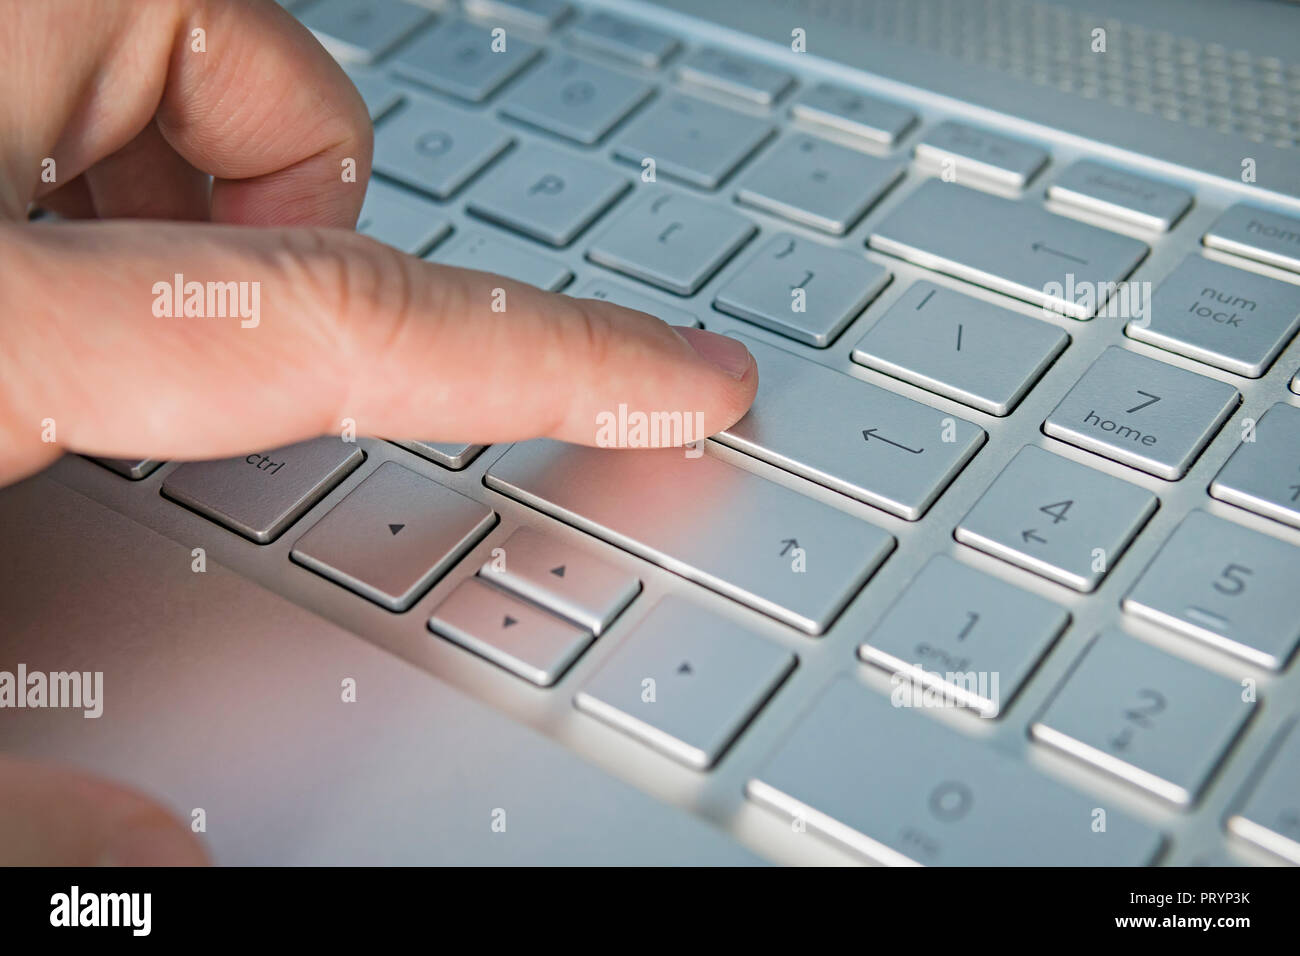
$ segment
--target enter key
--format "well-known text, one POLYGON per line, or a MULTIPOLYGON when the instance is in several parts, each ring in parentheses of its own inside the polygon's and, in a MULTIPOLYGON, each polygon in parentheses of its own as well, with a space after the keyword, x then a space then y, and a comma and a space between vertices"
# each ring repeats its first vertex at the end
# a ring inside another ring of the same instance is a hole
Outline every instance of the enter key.
POLYGON ((972 423, 738 334, 757 361, 760 381, 757 398, 747 415, 729 429, 714 436, 717 441, 909 521, 919 520, 986 440, 985 431, 972 423))

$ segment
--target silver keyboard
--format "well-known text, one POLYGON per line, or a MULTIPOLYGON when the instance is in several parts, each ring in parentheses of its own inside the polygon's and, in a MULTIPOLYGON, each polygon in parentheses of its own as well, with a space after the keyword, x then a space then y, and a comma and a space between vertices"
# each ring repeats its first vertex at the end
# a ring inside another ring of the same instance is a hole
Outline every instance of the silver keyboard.
POLYGON ((327 437, 222 463, 64 460, 62 479, 490 703, 668 803, 702 816, 765 858, 782 863, 1300 865, 1300 587, 1300 206, 1263 205, 1197 176, 1158 175, 1065 136, 1025 137, 1010 120, 973 121, 876 80, 665 13, 653 21, 568 0, 474 0, 439 10, 394 0, 285 0, 354 77, 376 124, 375 174, 359 229, 414 255, 617 303, 743 338, 760 365, 755 408, 693 458, 678 450, 621 452, 538 441, 494 447, 327 437))

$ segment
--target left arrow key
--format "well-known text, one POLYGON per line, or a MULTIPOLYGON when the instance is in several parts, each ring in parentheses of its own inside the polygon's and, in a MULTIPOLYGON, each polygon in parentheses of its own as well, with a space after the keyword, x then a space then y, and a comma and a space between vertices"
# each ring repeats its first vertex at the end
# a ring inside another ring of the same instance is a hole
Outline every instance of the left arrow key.
POLYGON ((293 545, 291 559, 394 612, 405 611, 495 524, 495 514, 486 506, 395 463, 385 461, 293 545))

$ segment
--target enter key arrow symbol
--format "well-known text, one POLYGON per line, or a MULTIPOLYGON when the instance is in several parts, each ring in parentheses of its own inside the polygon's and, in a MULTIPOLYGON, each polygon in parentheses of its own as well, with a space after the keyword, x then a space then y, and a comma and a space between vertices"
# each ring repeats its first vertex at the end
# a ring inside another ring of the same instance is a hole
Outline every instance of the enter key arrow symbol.
POLYGON ((1080 264, 1088 264, 1088 260, 1084 259, 1063 251, 1052 248, 1044 242, 1040 240, 1031 244, 1031 249, 1035 252, 1045 252, 1068 260, 1080 264))
POLYGON ((864 440, 869 442, 872 438, 913 454, 919 454, 923 453, 924 449, 914 449, 878 434, 878 429, 874 427, 862 430, 862 435, 864 440))

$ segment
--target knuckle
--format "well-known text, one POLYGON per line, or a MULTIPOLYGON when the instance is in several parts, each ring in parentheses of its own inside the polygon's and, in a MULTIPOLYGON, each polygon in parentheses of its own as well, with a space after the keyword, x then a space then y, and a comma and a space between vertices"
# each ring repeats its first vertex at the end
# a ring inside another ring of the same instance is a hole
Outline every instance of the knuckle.
POLYGON ((570 311, 567 319, 557 326, 562 339, 563 355, 577 352, 590 367, 602 367, 608 362, 616 347, 618 332, 608 312, 599 304, 584 300, 570 300, 575 307, 570 311))
MULTIPOLYGON (((576 358, 579 367, 586 370, 587 375, 599 379, 612 360, 618 347, 619 331, 609 312, 600 303, 572 298, 562 313, 559 321, 548 324, 553 333, 550 354, 564 360, 569 369, 576 358)), ((569 376, 564 381, 569 387, 567 400, 557 401, 544 433, 548 435, 559 435, 564 427, 575 422, 585 390, 579 381, 569 376)))
POLYGON ((360 407, 358 389, 365 389, 359 369, 383 367, 408 350, 404 341, 416 315, 422 311, 417 303, 421 262, 373 239, 341 230, 301 229, 292 231, 292 238, 282 251, 301 317, 296 331, 310 342, 323 381, 332 382, 333 400, 321 399, 321 407, 330 409, 323 426, 327 431, 342 417, 356 417, 360 407))
POLYGON ((342 231, 310 228, 293 231, 285 249, 287 269, 311 316, 311 325, 330 338, 334 346, 348 357, 358 352, 373 354, 398 339, 414 312, 416 260, 371 238, 342 231))

